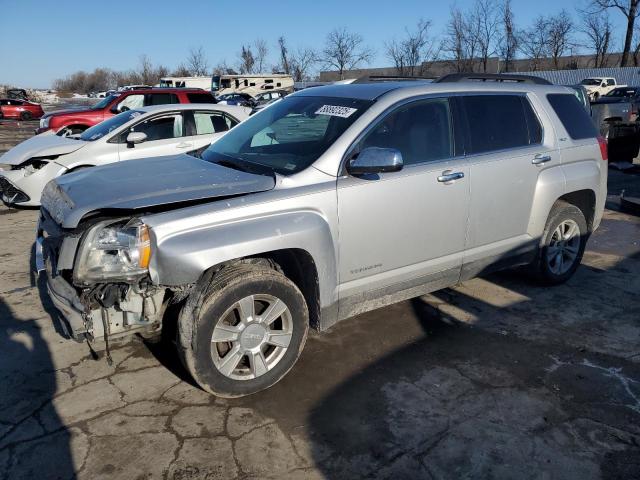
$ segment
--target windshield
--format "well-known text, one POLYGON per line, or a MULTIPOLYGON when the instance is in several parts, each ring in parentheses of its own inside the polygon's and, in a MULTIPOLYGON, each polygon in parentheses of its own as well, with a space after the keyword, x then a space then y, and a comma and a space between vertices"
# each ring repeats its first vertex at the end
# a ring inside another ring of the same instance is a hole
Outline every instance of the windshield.
POLYGON ((586 78, 588 79, 584 79, 581 83, 583 85, 596 86, 600 85, 601 81, 600 79, 596 79, 586 78))
POLYGON ((636 93, 635 89, 621 88, 617 88, 606 94, 605 96, 610 97, 619 97, 617 98, 623 97, 621 98, 628 97, 632 97, 636 95, 636 93))
POLYGON ((202 155, 203 159, 215 163, 233 163, 240 168, 274 171, 284 175, 288 175, 304 170, 319 158, 348 127, 373 103, 372 101, 343 98, 295 96, 286 98, 241 123, 220 139, 212 144, 202 155))
POLYGON ((84 141, 94 141, 103 137, 128 122, 143 114, 145 112, 134 110, 123 112, 108 119, 86 130, 80 135, 80 139, 84 141))
POLYGON ((109 105, 110 102, 118 96, 119 95, 109 95, 91 107, 93 110, 97 110, 102 109, 109 105))

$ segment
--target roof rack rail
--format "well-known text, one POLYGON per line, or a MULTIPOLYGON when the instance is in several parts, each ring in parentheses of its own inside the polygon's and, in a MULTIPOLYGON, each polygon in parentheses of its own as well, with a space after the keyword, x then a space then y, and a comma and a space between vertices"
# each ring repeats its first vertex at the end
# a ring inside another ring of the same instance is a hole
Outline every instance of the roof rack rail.
POLYGON ((424 81, 429 80, 434 81, 437 77, 413 76, 407 76, 385 75, 365 75, 354 80, 351 84, 360 84, 380 82, 389 81, 424 81))
POLYGON ((472 73, 454 73, 452 74, 445 75, 435 80, 434 83, 449 83, 469 81, 484 81, 506 82, 523 83, 543 85, 552 85, 552 83, 547 80, 540 77, 525 75, 510 74, 472 73))

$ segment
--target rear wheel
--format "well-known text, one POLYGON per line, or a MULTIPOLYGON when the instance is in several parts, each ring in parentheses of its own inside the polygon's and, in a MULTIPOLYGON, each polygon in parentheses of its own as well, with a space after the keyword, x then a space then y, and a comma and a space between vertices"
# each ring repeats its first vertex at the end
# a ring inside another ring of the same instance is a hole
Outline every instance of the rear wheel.
POLYGON ((266 389, 280 380, 295 364, 305 344, 308 331, 308 309, 303 295, 294 283, 278 271, 263 265, 241 264, 228 267, 216 274, 207 288, 193 293, 180 315, 179 324, 178 344, 183 362, 194 378, 203 389, 221 397, 235 397, 247 395, 266 389))
POLYGON ((564 202, 558 202, 553 208, 549 215, 543 235, 539 253, 532 267, 540 280, 547 284, 553 285, 565 282, 574 274, 581 261, 588 237, 588 229, 586 220, 581 210, 575 206, 564 202))
POLYGON ((28 121, 32 119, 33 117, 32 113, 28 111, 22 111, 20 115, 21 120, 26 121, 28 121))

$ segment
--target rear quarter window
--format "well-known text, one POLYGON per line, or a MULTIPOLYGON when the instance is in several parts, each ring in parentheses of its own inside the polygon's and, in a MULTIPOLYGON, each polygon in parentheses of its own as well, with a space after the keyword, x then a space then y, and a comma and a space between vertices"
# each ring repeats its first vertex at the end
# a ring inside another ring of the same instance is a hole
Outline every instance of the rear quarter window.
POLYGON ((188 93, 187 96, 189 103, 216 103, 213 96, 211 94, 202 92, 204 93, 188 93))
POLYGON ((597 137, 598 134, 595 127, 586 112, 584 108, 579 102, 573 94, 548 94, 547 99, 569 135, 573 140, 577 140, 597 137))

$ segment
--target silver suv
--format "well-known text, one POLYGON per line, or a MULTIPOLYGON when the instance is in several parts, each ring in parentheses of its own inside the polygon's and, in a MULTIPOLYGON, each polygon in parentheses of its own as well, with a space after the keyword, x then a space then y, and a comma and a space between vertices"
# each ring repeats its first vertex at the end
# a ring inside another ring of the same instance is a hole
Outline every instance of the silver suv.
POLYGON ((462 76, 434 82, 386 82, 318 87, 292 94, 243 122, 197 157, 186 155, 124 162, 63 176, 48 184, 43 195, 36 250, 38 268, 47 270, 50 296, 65 318, 71 338, 107 342, 132 335, 152 336, 177 330, 177 346, 186 367, 203 389, 227 398, 251 394, 275 384, 293 367, 305 344, 309 326, 322 331, 351 316, 452 285, 494 269, 526 264, 546 284, 563 283, 577 270, 589 235, 600 224, 606 195, 606 147, 570 89, 528 81, 472 81, 462 76))

